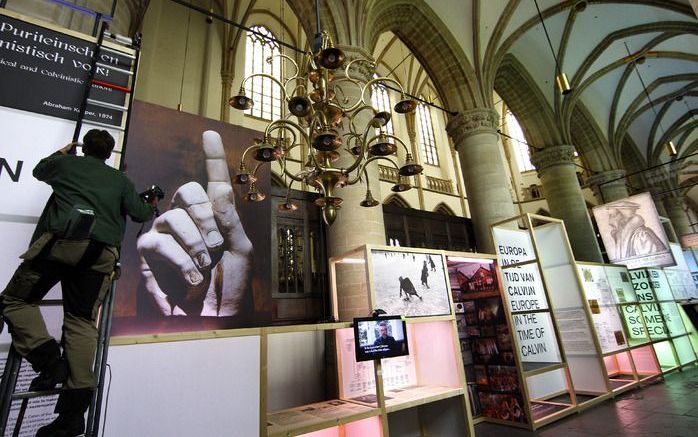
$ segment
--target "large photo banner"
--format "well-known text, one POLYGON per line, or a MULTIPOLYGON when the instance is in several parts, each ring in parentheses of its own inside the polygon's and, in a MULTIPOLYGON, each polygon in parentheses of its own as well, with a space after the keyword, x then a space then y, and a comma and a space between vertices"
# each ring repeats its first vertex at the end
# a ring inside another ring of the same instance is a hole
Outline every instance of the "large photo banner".
POLYGON ((593 208, 593 213, 611 264, 624 264, 630 269, 645 267, 659 267, 672 266, 676 264, 670 248, 669 243, 650 193, 646 192, 602 205, 593 208))
MULTIPOLYGON (((160 203, 161 216, 142 226, 131 222, 121 247, 122 276, 118 283, 112 335, 127 335, 235 328, 267 325, 271 319, 270 257, 271 245, 271 210, 269 201, 253 202, 244 200, 238 185, 231 191, 230 177, 238 167, 243 152, 261 133, 252 130, 142 102, 135 101, 129 131, 126 167, 128 176, 139 189, 156 184, 165 191, 165 198, 160 203)), ((257 188, 264 193, 270 193, 269 166, 261 166, 257 173, 257 188)))

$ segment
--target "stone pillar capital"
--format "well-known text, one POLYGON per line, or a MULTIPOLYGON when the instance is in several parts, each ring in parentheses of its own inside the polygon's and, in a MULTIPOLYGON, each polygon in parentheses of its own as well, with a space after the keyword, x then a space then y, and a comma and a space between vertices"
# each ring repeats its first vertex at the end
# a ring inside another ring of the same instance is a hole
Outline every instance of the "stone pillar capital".
POLYGON ((534 152, 531 156, 531 160, 540 175, 548 169, 555 166, 564 165, 575 166, 575 150, 574 146, 568 145, 561 145, 559 146, 553 146, 544 148, 534 152))
POLYGON ((625 185, 625 180, 626 170, 609 170, 607 171, 599 172, 594 174, 589 177, 587 181, 589 185, 593 187, 597 187, 601 185, 612 185, 610 184, 619 185, 625 185))
POLYGON ((628 193, 625 175, 626 175, 626 170, 609 170, 593 174, 593 175, 588 178, 587 182, 589 186, 602 203, 610 202, 613 201, 628 197, 628 193))
POLYGON ((648 186, 657 187, 664 185, 669 182, 669 174, 664 167, 660 167, 645 172, 644 178, 648 186))
POLYGON ((451 117, 447 124, 446 129, 450 137, 453 138, 456 148, 465 139, 473 135, 483 133, 496 134, 500 116, 496 110, 489 108, 477 108, 464 111, 455 116, 451 117))

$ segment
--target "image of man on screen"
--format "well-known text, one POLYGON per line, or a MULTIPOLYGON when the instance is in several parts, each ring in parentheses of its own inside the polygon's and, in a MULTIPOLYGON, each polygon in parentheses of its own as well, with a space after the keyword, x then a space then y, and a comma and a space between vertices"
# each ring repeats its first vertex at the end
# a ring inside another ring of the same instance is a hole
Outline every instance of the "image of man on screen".
POLYGON ((395 352, 398 348, 398 344, 394 338, 388 334, 388 326, 387 322, 383 321, 378 323, 379 336, 374 342, 373 346, 387 346, 389 352, 395 352))

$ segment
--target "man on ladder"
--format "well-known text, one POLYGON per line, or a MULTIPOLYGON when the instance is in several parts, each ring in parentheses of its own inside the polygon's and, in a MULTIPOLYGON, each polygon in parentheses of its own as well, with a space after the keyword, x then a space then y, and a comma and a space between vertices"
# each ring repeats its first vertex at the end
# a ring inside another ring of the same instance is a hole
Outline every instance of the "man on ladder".
POLYGON ((121 172, 105 164, 116 143, 108 131, 93 129, 84 136, 82 148, 85 157, 75 156, 76 143, 69 144, 59 151, 41 160, 33 170, 34 177, 52 186, 53 193, 43 211, 28 250, 21 256, 23 260, 0 297, 0 310, 10 330, 14 347, 39 374, 31 383, 29 391, 49 390, 65 382, 54 411, 60 415, 52 422, 38 430, 37 437, 78 436, 85 431, 84 415, 91 402, 96 382, 92 367, 98 338, 95 322, 99 308, 109 288, 124 232, 126 214, 138 223, 152 219, 157 201, 163 194, 150 191, 138 195, 130 180, 121 172), (62 342, 63 354, 57 341, 50 336, 37 304, 59 280, 62 286, 64 313, 62 342))

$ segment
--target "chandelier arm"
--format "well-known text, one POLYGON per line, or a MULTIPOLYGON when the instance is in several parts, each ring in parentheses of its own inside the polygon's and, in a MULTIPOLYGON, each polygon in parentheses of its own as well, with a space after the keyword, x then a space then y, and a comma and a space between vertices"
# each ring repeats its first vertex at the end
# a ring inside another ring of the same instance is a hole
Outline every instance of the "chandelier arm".
POLYGON ((368 81, 363 87, 361 93, 361 99, 364 100, 365 98, 365 91, 370 88, 373 84, 381 82, 389 82, 394 84, 400 89, 401 95, 405 94, 403 86, 396 80, 389 77, 382 76, 380 77, 374 78, 368 81))
POLYGON ((275 129, 282 128, 282 127, 292 132, 295 132, 288 127, 289 126, 295 128, 302 137, 310 144, 310 140, 309 136, 305 133, 303 128, 299 125, 291 120, 283 119, 279 119, 272 122, 266 127, 265 132, 265 137, 268 137, 270 132, 275 129))
POLYGON ((264 164, 266 164, 266 162, 258 162, 255 167, 252 173, 252 175, 256 177, 257 172, 260 167, 264 164))
POLYGON ((283 58, 291 62, 295 69, 294 73, 291 77, 287 79, 287 83, 290 80, 294 79, 299 76, 300 70, 300 69, 298 65, 295 60, 288 56, 280 53, 280 54, 274 56, 267 59, 271 59, 277 57, 283 58))
MULTIPOLYGON (((354 123, 355 117, 363 111, 366 110, 371 110, 373 114, 374 118, 377 113, 377 111, 372 106, 368 105, 364 105, 359 108, 353 112, 349 118, 349 122, 350 130, 355 133, 357 133, 357 131, 356 127, 354 123)), ((367 125, 367 129, 372 127, 370 121, 367 125)))
POLYGON ((259 144, 253 144, 245 149, 241 157, 240 162, 244 164, 245 162, 246 157, 249 152, 258 148, 259 148, 259 144))
MULTIPOLYGON (((289 131, 292 137, 292 142, 289 144, 295 144, 297 141, 297 135, 295 131, 284 126, 279 126, 277 125, 270 129, 269 131, 270 135, 273 131, 278 130, 284 130, 289 131)), ((290 150, 290 148, 288 149, 282 145, 282 146, 286 151, 290 150)))
POLYGON ((388 134, 384 134, 385 137, 394 139, 394 140, 402 145, 404 149, 407 154, 411 154, 410 150, 408 148, 404 142, 398 137, 393 135, 388 134))
POLYGON ((266 73, 256 73, 251 75, 244 78, 241 84, 241 88, 243 89, 247 81, 255 77, 263 77, 267 78, 271 80, 280 86, 281 92, 282 90, 284 100, 288 101, 288 96, 284 84, 279 81, 278 79, 271 75, 266 73))
MULTIPOLYGON (((278 125, 286 125, 293 127, 294 127, 306 142, 308 146, 312 148, 312 146, 309 135, 305 132, 301 126, 291 120, 279 119, 269 124, 265 130, 265 136, 267 136, 271 129, 278 125)), ((317 161, 314 154, 310 153, 311 158, 315 166, 319 168, 320 166, 317 161)), ((284 127, 289 130, 291 129, 286 126, 284 127)), ((311 131, 313 124, 311 121, 311 131)), ((314 117, 313 122, 316 121, 314 117)), ((286 173, 290 176, 290 173, 286 173)))
MULTIPOLYGON (((347 181, 347 185, 352 185, 358 182, 362 173, 365 172, 367 165, 374 161, 379 160, 386 160, 394 167, 399 171, 399 168, 395 162, 387 157, 383 156, 373 156, 365 161, 360 167, 356 177, 347 181)), ((347 170, 346 172, 348 173, 351 171, 347 170)))
MULTIPOLYGON (((349 78, 338 78, 333 81, 334 87, 335 92, 341 91, 343 97, 347 102, 344 104, 348 104, 348 99, 346 93, 341 85, 342 82, 349 82, 356 86, 358 92, 362 92, 362 87, 361 83, 353 79, 349 78)), ((351 105, 348 109, 345 109, 345 112, 350 112, 354 110, 358 107, 366 104, 360 97, 356 102, 351 105)))
MULTIPOLYGON (((301 182, 303 181, 303 177, 302 176, 298 176, 291 173, 288 170, 285 166, 282 166, 283 173, 294 181, 301 182)), ((306 173, 307 172, 300 172, 299 175, 306 173)))

